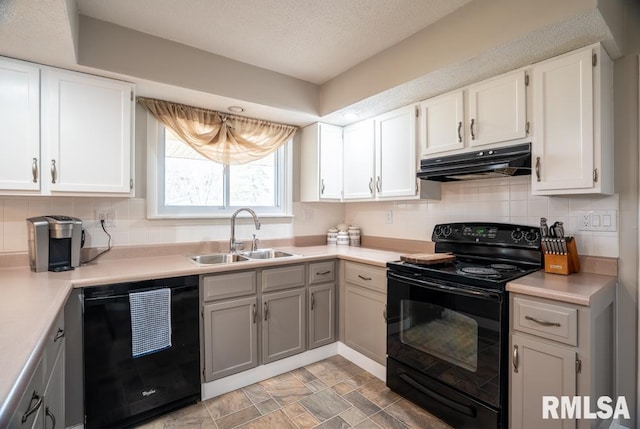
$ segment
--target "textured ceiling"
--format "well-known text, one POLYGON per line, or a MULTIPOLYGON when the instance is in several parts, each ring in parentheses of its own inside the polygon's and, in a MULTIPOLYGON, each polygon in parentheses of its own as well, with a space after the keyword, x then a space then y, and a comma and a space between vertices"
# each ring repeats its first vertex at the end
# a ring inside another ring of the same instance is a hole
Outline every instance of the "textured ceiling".
POLYGON ((164 0, 77 0, 78 10, 81 14, 194 47, 202 50, 318 84, 323 83, 364 60, 395 44, 469 2, 471 0, 347 0, 192 0, 186 1, 164 0))

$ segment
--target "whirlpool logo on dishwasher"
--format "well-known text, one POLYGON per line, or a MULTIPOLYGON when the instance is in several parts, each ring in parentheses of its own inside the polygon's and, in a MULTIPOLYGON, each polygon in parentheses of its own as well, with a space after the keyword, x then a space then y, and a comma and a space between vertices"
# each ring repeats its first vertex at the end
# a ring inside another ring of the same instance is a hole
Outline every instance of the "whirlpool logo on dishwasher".
POLYGON ((622 418, 629 419, 630 415, 625 396, 620 396, 615 400, 608 396, 601 396, 596 399, 595 404, 595 410, 592 411, 591 396, 542 396, 542 419, 584 419, 588 420, 599 419, 622 418))
POLYGON ((152 390, 142 391, 142 396, 144 397, 148 397, 155 394, 156 392, 156 390, 154 389, 150 389, 152 390))

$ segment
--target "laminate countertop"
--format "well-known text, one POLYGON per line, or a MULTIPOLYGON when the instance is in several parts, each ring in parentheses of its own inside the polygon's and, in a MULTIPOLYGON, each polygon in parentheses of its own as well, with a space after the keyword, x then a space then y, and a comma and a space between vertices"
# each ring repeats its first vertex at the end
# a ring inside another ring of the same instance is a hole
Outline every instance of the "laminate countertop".
POLYGON ((6 427, 38 365, 46 343, 46 336, 59 313, 63 308, 73 288, 87 287, 105 284, 189 275, 194 275, 306 262, 331 258, 336 258, 385 267, 387 261, 398 260, 401 253, 346 246, 314 246, 310 247, 278 247, 297 255, 293 257, 268 260, 256 260, 227 264, 200 266, 182 255, 178 255, 100 260, 73 270, 59 273, 48 272, 34 273, 27 266, 0 269, 0 289, 2 296, 0 303, 0 389, 0 427, 6 427))

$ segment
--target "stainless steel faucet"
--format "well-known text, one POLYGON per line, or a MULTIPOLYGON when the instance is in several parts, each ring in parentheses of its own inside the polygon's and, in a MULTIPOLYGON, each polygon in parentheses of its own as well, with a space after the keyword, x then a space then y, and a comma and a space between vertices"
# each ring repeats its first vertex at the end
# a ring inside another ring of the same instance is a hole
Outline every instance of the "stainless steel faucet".
POLYGON ((235 236, 235 221, 237 216, 239 212, 243 211, 247 211, 253 218, 256 230, 260 230, 261 224, 256 213, 252 209, 248 208, 239 208, 232 214, 231 219, 231 227, 230 250, 231 253, 236 253, 239 245, 244 244, 240 241, 236 241, 235 236))

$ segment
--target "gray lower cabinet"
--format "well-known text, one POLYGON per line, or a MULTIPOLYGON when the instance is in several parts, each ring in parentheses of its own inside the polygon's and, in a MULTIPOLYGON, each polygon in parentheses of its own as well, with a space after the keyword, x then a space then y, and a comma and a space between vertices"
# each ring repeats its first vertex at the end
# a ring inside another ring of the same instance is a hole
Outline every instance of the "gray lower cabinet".
POLYGON ((305 288, 300 288, 278 292, 274 292, 262 295, 262 363, 267 363, 287 357, 305 351, 305 345, 306 325, 305 288))
POLYGON ((348 346, 381 364, 386 365, 386 323, 385 319, 386 301, 386 295, 381 293, 348 283, 345 290, 345 342, 348 346))
POLYGON ((65 383, 65 350, 63 346, 59 351, 49 379, 45 388, 44 397, 44 413, 42 417, 44 421, 44 429, 65 428, 65 383))
POLYGON ((335 283, 328 283, 309 287, 308 301, 309 315, 308 319, 309 323, 308 328, 308 348, 311 349, 335 342, 335 283))
POLYGON ((211 303, 204 305, 204 355, 205 381, 207 382, 258 366, 257 296, 248 297, 211 303))

